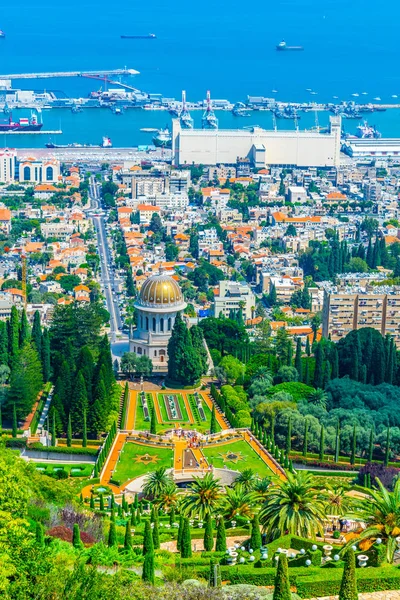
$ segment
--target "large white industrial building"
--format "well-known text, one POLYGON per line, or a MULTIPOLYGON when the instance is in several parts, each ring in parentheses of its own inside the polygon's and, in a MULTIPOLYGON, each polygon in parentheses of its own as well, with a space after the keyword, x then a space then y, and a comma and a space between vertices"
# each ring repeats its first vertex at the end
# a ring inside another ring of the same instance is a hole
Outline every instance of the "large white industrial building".
POLYGON ((305 167, 316 167, 339 166, 340 156, 341 119, 337 116, 330 116, 329 133, 320 133, 316 131, 268 131, 258 127, 247 129, 230 130, 194 129, 182 129, 178 119, 173 120, 172 139, 173 158, 176 165, 193 164, 213 165, 222 164, 236 164, 238 158, 248 157, 255 167, 261 168, 267 165, 287 165, 305 167))

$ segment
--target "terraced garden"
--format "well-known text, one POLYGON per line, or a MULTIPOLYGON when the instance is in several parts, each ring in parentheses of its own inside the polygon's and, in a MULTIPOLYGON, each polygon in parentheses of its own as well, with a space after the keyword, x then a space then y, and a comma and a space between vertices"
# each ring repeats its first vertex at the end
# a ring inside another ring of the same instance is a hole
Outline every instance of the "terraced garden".
POLYGON ((202 449, 204 455, 208 462, 217 468, 228 468, 233 470, 242 471, 249 468, 253 469, 260 477, 265 477, 273 474, 269 468, 250 446, 247 442, 243 440, 230 443, 216 445, 218 446, 206 447, 202 449))
POLYGON ((172 448, 160 447, 153 447, 131 442, 127 442, 124 446, 115 469, 113 476, 113 480, 117 480, 121 485, 127 481, 155 470, 160 467, 164 467, 168 468, 172 467, 173 457, 173 452, 172 448))

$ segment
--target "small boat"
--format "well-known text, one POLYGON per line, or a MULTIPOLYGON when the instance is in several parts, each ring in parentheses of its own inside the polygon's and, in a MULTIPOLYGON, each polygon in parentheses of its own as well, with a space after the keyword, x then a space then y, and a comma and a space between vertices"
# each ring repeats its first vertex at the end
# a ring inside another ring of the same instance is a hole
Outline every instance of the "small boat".
POLYGON ((374 100, 379 101, 381 101, 381 98, 379 97, 375 97, 374 100))
POLYGON ((278 93, 278 90, 273 89, 272 92, 273 93, 278 93))
POLYGON ((156 35, 152 33, 150 33, 146 35, 120 35, 121 39, 155 39, 156 37, 156 35))
POLYGON ((1 30, 0 31, 0 38, 5 38, 6 36, 5 32, 1 30))
POLYGON ((167 126, 163 129, 158 130, 157 134, 153 137, 153 142, 156 147, 166 148, 170 148, 172 145, 172 135, 170 131, 167 126))

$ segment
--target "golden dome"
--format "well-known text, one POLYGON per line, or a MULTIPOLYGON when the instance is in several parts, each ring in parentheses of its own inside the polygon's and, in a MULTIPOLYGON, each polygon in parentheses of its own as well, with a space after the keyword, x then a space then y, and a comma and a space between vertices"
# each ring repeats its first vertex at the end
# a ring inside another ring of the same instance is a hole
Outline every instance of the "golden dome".
POLYGON ((184 302, 182 293, 179 286, 174 279, 167 275, 162 274, 149 277, 143 284, 140 291, 139 304, 143 306, 164 306, 180 304, 184 302))

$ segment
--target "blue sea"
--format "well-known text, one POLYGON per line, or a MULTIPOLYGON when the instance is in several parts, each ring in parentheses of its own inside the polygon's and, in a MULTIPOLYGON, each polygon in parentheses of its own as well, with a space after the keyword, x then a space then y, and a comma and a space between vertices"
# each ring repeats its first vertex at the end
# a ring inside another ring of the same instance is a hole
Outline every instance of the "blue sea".
MULTIPOLYGON (((126 67, 141 71, 130 83, 143 90, 178 98, 184 88, 190 101, 203 99, 208 88, 214 98, 225 98, 232 101, 245 100, 248 95, 261 95, 289 101, 315 101, 351 100, 370 101, 379 96, 383 103, 400 102, 399 35, 400 2, 394 0, 378 3, 368 0, 275 0, 254 0, 250 4, 237 0, 202 3, 164 1, 111 3, 104 0, 71 0, 67 4, 51 0, 20 0, 17 7, 0 0, 0 28, 6 32, 6 39, 0 39, 0 74, 27 72, 108 69, 126 67), (304 45, 304 52, 276 52, 275 47, 283 38, 291 45, 304 45), (121 40, 120 34, 142 34, 156 33, 155 40, 121 40)), ((61 142, 98 142, 102 135, 109 135, 116 146, 149 142, 149 136, 140 132, 140 127, 162 127, 170 116, 142 111, 128 111, 122 116, 114 116, 106 110, 88 110, 78 115, 55 110, 44 113, 45 129, 62 128, 64 133, 57 140, 61 142)), ((101 86, 98 81, 79 79, 26 80, 15 83, 15 87, 62 90, 68 95, 83 96, 101 86)), ((369 121, 376 123, 384 136, 400 136, 400 110, 371 115, 369 121)), ((257 115, 248 119, 233 120, 233 116, 219 113, 221 127, 253 125, 270 126, 270 115, 257 115)), ((12 136, 13 146, 43 145, 43 136, 12 136)), ((301 128, 314 124, 314 115, 305 115, 299 124, 301 128)), ((345 122, 348 129, 355 129, 356 123, 345 122)), ((281 128, 294 127, 285 120, 281 128)), ((321 115, 321 125, 327 120, 327 115, 321 115)), ((11 144, 9 137, 1 142, 11 144)))

